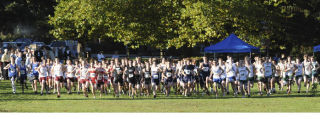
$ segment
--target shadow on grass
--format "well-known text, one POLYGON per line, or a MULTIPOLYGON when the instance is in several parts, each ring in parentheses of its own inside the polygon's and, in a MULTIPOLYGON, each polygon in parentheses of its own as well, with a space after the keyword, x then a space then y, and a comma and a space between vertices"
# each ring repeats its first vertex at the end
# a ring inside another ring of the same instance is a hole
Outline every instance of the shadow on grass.
MULTIPOLYGON (((213 99, 211 100, 220 99, 218 100, 225 99, 230 99, 230 98, 234 99, 238 99, 243 98, 239 96, 237 97, 228 96, 224 97, 220 97, 216 98, 212 96, 190 96, 192 97, 176 96, 174 95, 167 97, 163 95, 156 98, 155 99, 151 97, 136 97, 133 99, 129 97, 125 97, 115 98, 117 97, 103 98, 105 97, 93 99, 91 95, 89 98, 84 97, 82 98, 76 97, 78 98, 64 98, 62 94, 61 97, 62 98, 58 98, 40 99, 24 98, 20 98, 2 99, 0 97, 0 101, 7 101, 26 100, 32 100, 37 101, 37 100, 41 101, 52 100, 170 100, 175 99, 173 100, 180 99, 186 99, 190 100, 195 99, 213 99)), ((284 95, 266 96, 255 96, 248 98, 247 97, 243 99, 249 99, 251 98, 255 99, 259 99, 278 98, 288 98, 307 97, 311 97, 313 96, 309 95, 305 94, 307 95, 284 95)), ((18 95, 26 95, 24 94, 15 94, 18 95)), ((26 94, 29 95, 35 95, 33 94, 26 94)), ((317 97, 319 96, 315 96, 313 97, 317 97)), ((51 95, 53 96, 52 93, 51 95)))

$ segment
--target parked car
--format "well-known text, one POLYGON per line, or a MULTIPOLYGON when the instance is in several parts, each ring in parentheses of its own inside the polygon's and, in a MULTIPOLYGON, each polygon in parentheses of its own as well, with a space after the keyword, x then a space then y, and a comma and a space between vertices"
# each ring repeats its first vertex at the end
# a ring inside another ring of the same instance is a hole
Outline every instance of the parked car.
POLYGON ((15 48, 19 48, 17 44, 21 44, 22 43, 12 42, 3 42, 2 45, 3 49, 8 49, 15 48))
POLYGON ((18 40, 17 38, 15 42, 22 42, 26 44, 26 45, 30 45, 32 42, 32 40, 27 38, 19 38, 18 40))
POLYGON ((30 45, 34 44, 38 47, 41 47, 47 45, 43 42, 34 42, 30 45))

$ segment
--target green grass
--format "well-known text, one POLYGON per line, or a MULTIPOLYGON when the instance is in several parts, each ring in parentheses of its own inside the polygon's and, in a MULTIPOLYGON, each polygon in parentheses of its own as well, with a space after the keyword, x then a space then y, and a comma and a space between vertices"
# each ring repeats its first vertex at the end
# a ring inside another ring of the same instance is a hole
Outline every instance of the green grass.
POLYGON ((56 95, 52 94, 42 96, 33 94, 29 85, 29 90, 27 90, 25 94, 21 94, 21 86, 16 87, 18 94, 12 95, 10 81, 0 81, 0 112, 320 112, 320 98, 319 94, 314 97, 310 97, 311 93, 307 94, 305 92, 305 87, 302 88, 303 93, 296 93, 297 89, 296 85, 294 86, 293 93, 289 95, 286 94, 284 90, 271 95, 270 97, 257 95, 257 86, 255 83, 254 94, 251 98, 235 98, 230 95, 223 98, 216 99, 211 96, 196 96, 188 97, 172 95, 168 97, 160 94, 157 99, 152 99, 152 97, 138 97, 133 100, 127 96, 120 96, 120 98, 115 98, 111 95, 99 97, 97 99, 93 99, 91 94, 87 99, 83 95, 73 94, 69 95, 64 92, 66 91, 64 88, 60 99, 56 99, 56 95))

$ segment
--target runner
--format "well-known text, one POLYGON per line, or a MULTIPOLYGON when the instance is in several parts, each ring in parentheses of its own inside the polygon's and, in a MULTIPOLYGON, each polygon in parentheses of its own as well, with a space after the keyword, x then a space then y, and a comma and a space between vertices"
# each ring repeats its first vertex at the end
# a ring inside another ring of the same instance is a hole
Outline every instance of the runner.
POLYGON ((21 65, 19 67, 19 72, 18 70, 19 74, 18 77, 19 75, 20 84, 22 88, 22 93, 24 93, 24 86, 27 90, 28 89, 27 86, 26 82, 27 76, 27 68, 25 64, 25 61, 21 61, 21 65))
POLYGON ((251 88, 253 88, 254 84, 254 73, 255 75, 254 65, 252 64, 251 63, 249 60, 245 60, 245 66, 247 67, 248 71, 249 75, 248 73, 248 78, 247 83, 248 81, 247 86, 247 91, 248 95, 246 96, 250 97, 251 95, 251 88))
POLYGON ((296 58, 296 64, 294 65, 294 69, 295 77, 294 78, 298 87, 298 93, 300 93, 301 87, 301 83, 303 72, 303 68, 304 70, 303 65, 300 61, 299 58, 296 58))
POLYGON ((142 80, 143 84, 143 88, 145 91, 145 95, 146 93, 148 97, 149 96, 151 88, 151 70, 150 66, 148 62, 145 62, 145 66, 146 66, 143 70, 143 76, 142 80))
POLYGON ((104 88, 104 83, 105 85, 104 81, 105 83, 104 76, 104 75, 108 74, 107 73, 105 69, 105 68, 102 67, 102 63, 100 62, 99 61, 98 66, 96 69, 97 73, 97 88, 100 89, 100 97, 101 99, 103 92, 105 91, 104 88))
POLYGON ((313 68, 312 69, 312 87, 314 83, 318 82, 318 73, 319 65, 317 61, 313 59, 315 58, 313 57, 311 57, 310 60, 312 64, 313 68))
POLYGON ((274 71, 273 76, 273 77, 270 83, 271 83, 270 86, 271 84, 271 89, 272 93, 276 93, 275 87, 275 83, 277 83, 279 87, 279 90, 281 90, 281 82, 280 78, 281 74, 280 66, 275 62, 277 61, 272 61, 272 64, 274 68, 273 69, 273 73, 274 71))
POLYGON ((74 60, 75 66, 74 64, 75 70, 75 76, 77 84, 77 94, 80 94, 80 85, 81 87, 80 78, 80 65, 78 60, 74 60))
POLYGON ((220 75, 221 81, 222 86, 223 84, 223 88, 224 92, 227 92, 226 85, 226 68, 225 63, 220 57, 218 60, 219 68, 220 66, 222 70, 222 74, 220 75))
POLYGON ((264 69, 264 77, 263 84, 265 87, 267 94, 268 97, 271 93, 271 88, 270 86, 273 72, 272 72, 274 68, 272 66, 272 62, 271 64, 272 59, 267 57, 266 56, 265 63, 263 64, 264 66, 263 65, 264 69))
POLYGON ((257 59, 257 62, 255 68, 256 66, 256 72, 258 84, 259 93, 262 97, 263 93, 262 92, 263 84, 265 81, 264 76, 265 76, 264 72, 265 73, 264 69, 265 69, 262 63, 262 59, 258 58, 260 59, 257 59))
POLYGON ((8 76, 11 81, 12 88, 13 94, 16 94, 16 90, 15 81, 17 77, 17 72, 19 69, 17 65, 15 63, 15 59, 12 57, 10 57, 10 61, 11 61, 8 65, 3 68, 6 69, 7 69, 9 73, 8 72, 8 76))
POLYGON ((66 93, 71 94, 72 92, 72 87, 74 86, 74 82, 76 82, 75 71, 76 73, 76 67, 73 65, 72 64, 71 60, 68 59, 67 61, 66 70, 67 87, 68 92, 66 93))
POLYGON ((293 75, 294 71, 293 73, 294 67, 294 65, 291 61, 291 57, 288 57, 287 60, 287 62, 285 66, 285 71, 287 75, 287 79, 286 77, 287 80, 286 80, 288 83, 287 88, 288 86, 287 93, 288 94, 292 93, 291 92, 291 86, 293 82, 293 75))
POLYGON ((129 97, 132 97, 134 99, 135 94, 137 96, 135 92, 135 88, 136 90, 135 86, 137 82, 135 81, 137 81, 135 75, 137 75, 137 71, 135 67, 135 66, 132 65, 132 60, 129 60, 129 62, 128 66, 125 70, 126 73, 127 71, 127 76, 129 80, 129 97))
POLYGON ((250 86, 248 84, 248 78, 249 70, 245 65, 243 60, 240 60, 238 69, 239 79, 240 90, 242 94, 242 98, 244 98, 246 94, 249 98, 250 97, 250 93, 249 92, 250 86))
POLYGON ((153 62, 151 68, 151 73, 152 77, 151 78, 153 93, 153 97, 156 98, 157 94, 156 96, 156 92, 159 88, 160 81, 159 72, 160 74, 160 69, 156 64, 156 60, 153 60, 153 62))
POLYGON ((60 98, 61 94, 60 96, 60 92, 62 85, 63 81, 64 83, 63 75, 64 69, 63 65, 59 62, 59 58, 55 58, 55 63, 52 68, 52 72, 54 73, 55 81, 56 88, 57 92, 57 98, 60 98))
MULTIPOLYGON (((46 82, 48 74, 48 69, 46 65, 46 60, 42 60, 42 62, 40 66, 36 69, 39 73, 39 80, 41 87, 41 91, 40 95, 42 96, 43 94, 43 90, 46 89, 47 89, 46 84, 46 82)), ((48 90, 46 90, 47 95, 48 94, 48 90)))
POLYGON ((47 64, 46 65, 48 73, 47 78, 47 82, 46 83, 48 86, 48 92, 50 95, 50 90, 53 89, 54 81, 52 77, 52 71, 51 73, 52 69, 52 64, 53 66, 52 61, 53 60, 47 59, 47 63, 46 61, 47 64))
POLYGON ((39 74, 37 70, 36 69, 38 68, 39 64, 36 60, 36 57, 32 57, 32 61, 31 66, 30 66, 32 70, 31 71, 31 75, 30 73, 31 77, 31 81, 30 79, 31 85, 35 94, 37 94, 37 83, 39 80, 38 78, 39 74))
POLYGON ((84 60, 81 61, 81 66, 79 68, 80 77, 79 81, 82 86, 82 90, 85 97, 88 97, 87 90, 87 89, 89 86, 89 82, 88 78, 89 80, 88 73, 88 67, 87 69, 86 64, 84 60))
POLYGON ((166 91, 165 93, 167 97, 169 96, 171 87, 173 83, 171 82, 173 82, 174 70, 173 70, 171 65, 173 65, 169 62, 167 62, 167 64, 162 75, 164 80, 164 85, 166 89, 165 91, 166 91))
POLYGON ((93 96, 94 100, 96 98, 95 93, 95 92, 97 88, 97 71, 95 67, 95 64, 92 62, 90 62, 90 67, 88 69, 89 77, 89 81, 90 83, 93 96))
POLYGON ((210 77, 207 81, 207 89, 209 89, 209 84, 211 88, 211 93, 213 93, 213 88, 212 83, 214 83, 214 90, 216 97, 217 99, 218 97, 218 86, 219 84, 223 95, 224 97, 225 95, 224 91, 224 87, 225 86, 221 85, 222 80, 221 77, 222 72, 223 74, 223 69, 217 64, 215 60, 212 63, 212 69, 211 67, 210 77))
MULTIPOLYGON (((112 87, 114 88, 112 89, 117 88, 119 87, 115 87, 113 83, 114 81, 114 75, 113 77, 114 69, 114 65, 115 65, 113 60, 111 60, 109 65, 105 62, 103 62, 102 67, 105 67, 106 75, 105 73, 103 77, 104 79, 104 89, 106 96, 109 91, 110 94, 111 90, 111 86, 112 87), (108 92, 107 90, 108 88, 108 92)), ((116 93, 115 91, 117 90, 114 90, 114 97, 116 93)))
POLYGON ((313 66, 310 61, 311 60, 307 58, 309 57, 306 57, 303 64, 304 64, 304 87, 306 87, 306 93, 308 93, 310 85, 312 81, 312 72, 313 66))
POLYGON ((237 96, 237 88, 235 84, 236 68, 236 67, 233 63, 232 57, 231 59, 230 57, 227 61, 226 66, 226 72, 227 76, 226 83, 227 94, 229 94, 229 83, 230 83, 234 92, 234 96, 237 96))
POLYGON ((186 61, 186 65, 183 66, 182 71, 183 69, 182 75, 183 73, 183 86, 182 84, 184 95, 187 96, 191 96, 190 89, 191 91, 191 86, 194 81, 193 80, 193 75, 194 65, 192 65, 190 60, 188 58, 186 61))
POLYGON ((114 74, 113 74, 115 78, 114 81, 114 89, 116 93, 116 97, 119 97, 120 91, 122 91, 122 88, 124 84, 123 82, 124 78, 123 73, 123 69, 118 61, 117 57, 115 60, 114 70, 115 68, 114 74))

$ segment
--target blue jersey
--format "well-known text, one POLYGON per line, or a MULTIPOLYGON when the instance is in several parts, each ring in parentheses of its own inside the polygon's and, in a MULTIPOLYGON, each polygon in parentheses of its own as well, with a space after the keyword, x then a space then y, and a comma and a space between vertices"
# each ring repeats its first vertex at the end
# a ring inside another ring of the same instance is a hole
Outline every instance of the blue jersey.
POLYGON ((8 70, 9 74, 8 72, 9 77, 15 77, 17 72, 16 68, 16 64, 12 65, 11 63, 10 66, 8 70))
POLYGON ((25 65, 21 65, 19 68, 20 72, 20 75, 21 77, 26 76, 26 72, 27 74, 26 70, 26 66, 25 65))
POLYGON ((37 70, 35 69, 39 67, 39 63, 32 63, 32 73, 34 76, 38 76, 39 74, 37 70))

